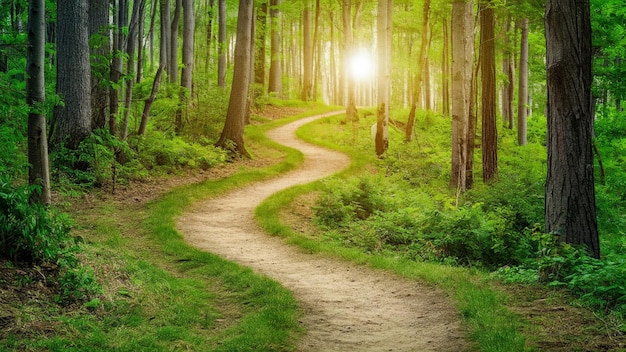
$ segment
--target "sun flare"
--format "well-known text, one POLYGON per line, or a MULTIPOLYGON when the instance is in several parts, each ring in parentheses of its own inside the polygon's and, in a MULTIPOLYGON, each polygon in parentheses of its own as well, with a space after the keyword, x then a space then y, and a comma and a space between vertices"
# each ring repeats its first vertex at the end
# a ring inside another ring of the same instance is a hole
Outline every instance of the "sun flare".
POLYGON ((351 58, 349 62, 349 70, 352 77, 356 80, 368 80, 374 76, 374 65, 371 54, 367 50, 361 49, 354 54, 351 58))

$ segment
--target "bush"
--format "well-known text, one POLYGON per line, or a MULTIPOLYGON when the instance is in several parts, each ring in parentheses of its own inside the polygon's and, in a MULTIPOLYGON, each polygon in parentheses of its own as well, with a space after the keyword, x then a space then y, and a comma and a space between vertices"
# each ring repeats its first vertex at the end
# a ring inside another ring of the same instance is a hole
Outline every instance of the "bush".
POLYGON ((31 265, 40 265, 44 263, 51 263, 59 268, 56 283, 60 290, 57 300, 61 302, 72 301, 83 299, 88 295, 100 291, 90 270, 82 266, 76 255, 79 250, 77 239, 71 237, 68 217, 63 214, 55 214, 38 203, 28 203, 32 192, 38 192, 38 188, 30 187, 14 187, 7 176, 0 173, 0 258, 9 260, 13 262, 27 263, 31 265))

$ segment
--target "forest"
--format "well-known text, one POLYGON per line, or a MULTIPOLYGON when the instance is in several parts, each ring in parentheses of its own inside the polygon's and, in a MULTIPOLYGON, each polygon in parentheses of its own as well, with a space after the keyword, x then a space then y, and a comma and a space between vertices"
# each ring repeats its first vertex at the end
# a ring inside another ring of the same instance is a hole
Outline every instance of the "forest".
POLYGON ((621 0, 1 0, 0 5, 0 213, 0 351, 329 351, 626 351, 626 111, 626 8, 621 0))

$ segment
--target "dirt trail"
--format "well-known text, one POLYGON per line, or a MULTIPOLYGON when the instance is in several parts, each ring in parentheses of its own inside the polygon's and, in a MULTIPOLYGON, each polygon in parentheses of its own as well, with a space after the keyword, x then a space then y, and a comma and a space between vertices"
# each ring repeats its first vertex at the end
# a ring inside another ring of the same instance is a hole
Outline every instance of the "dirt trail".
POLYGON ((456 352, 468 350, 457 314, 443 293, 385 272, 318 255, 305 253, 297 248, 287 245, 279 238, 268 236, 261 231, 253 219, 253 213, 256 206, 271 194, 294 185, 307 183, 332 174, 348 165, 349 161, 345 155, 310 145, 295 138, 295 129, 327 114, 303 119, 271 131, 268 135, 278 142, 303 151, 306 160, 299 169, 274 179, 254 184, 221 197, 196 204, 178 220, 178 227, 189 243, 227 259, 249 267, 278 281, 293 292, 305 311, 301 321, 308 333, 300 340, 298 351, 377 351, 452 351, 456 352))

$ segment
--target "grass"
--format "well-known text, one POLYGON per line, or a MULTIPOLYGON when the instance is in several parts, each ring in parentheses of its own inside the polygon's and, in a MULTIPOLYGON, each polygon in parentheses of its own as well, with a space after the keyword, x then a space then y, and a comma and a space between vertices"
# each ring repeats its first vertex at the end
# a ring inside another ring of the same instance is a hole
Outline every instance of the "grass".
MULTIPOLYGON (((469 269, 422 262, 409 261, 390 256, 366 254, 355 248, 346 248, 335 242, 318 240, 306 235, 297 233, 282 223, 279 214, 282 209, 290 206, 292 201, 300 195, 319 190, 322 185, 320 181, 309 184, 293 187, 275 194, 263 202, 256 210, 256 219, 268 233, 286 238, 290 243, 298 245, 310 252, 327 254, 358 263, 367 264, 375 268, 388 270, 404 277, 435 285, 441 288, 449 295, 459 311, 465 326, 469 328, 471 339, 479 351, 496 352, 526 351, 526 337, 519 332, 523 323, 516 315, 508 311, 505 305, 505 297, 489 285, 489 278, 483 273, 469 269)), ((354 148, 342 146, 332 140, 338 135, 329 125, 336 124, 342 117, 336 116, 303 126, 298 132, 298 136, 310 142, 329 148, 342 151, 351 157, 353 164, 339 176, 344 177, 362 172, 364 168, 371 166, 374 161, 373 157, 354 148)), ((369 138, 368 135, 355 138, 369 138)))
MULTIPOLYGON (((252 150, 271 155, 276 162, 262 169, 244 168, 231 177, 176 188, 144 206, 122 205, 109 200, 88 211, 74 213, 80 225, 74 230, 84 239, 85 261, 90 264, 103 287, 103 294, 77 307, 62 308, 46 302, 33 306, 24 305, 17 318, 17 331, 0 340, 0 351, 160 351, 183 350, 224 351, 292 351, 297 337, 302 331, 298 321, 300 310, 292 294, 279 284, 250 270, 189 246, 175 229, 176 218, 189 205, 199 199, 215 196, 254 181, 269 178, 296 167, 303 161, 299 152, 278 145, 265 138, 263 131, 289 122, 302 116, 247 127, 247 139, 252 150)), ((328 111, 329 107, 309 110, 307 115, 328 111)))

